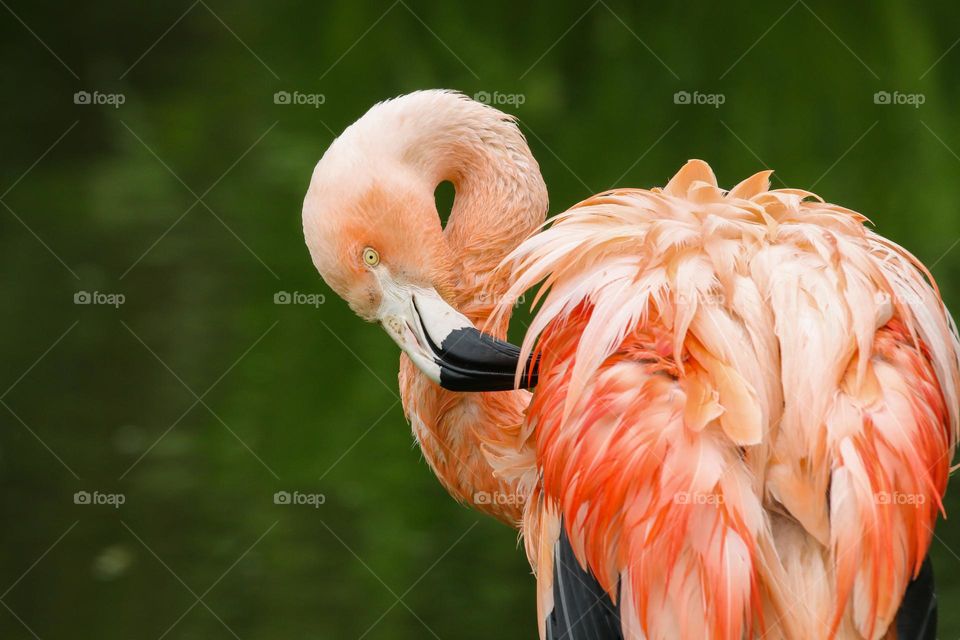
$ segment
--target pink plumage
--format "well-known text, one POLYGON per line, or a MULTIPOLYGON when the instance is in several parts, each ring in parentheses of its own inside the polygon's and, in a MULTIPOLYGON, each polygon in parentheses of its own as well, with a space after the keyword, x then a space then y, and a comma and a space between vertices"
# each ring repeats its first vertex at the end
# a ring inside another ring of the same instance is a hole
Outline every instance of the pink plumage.
MULTIPOLYGON (((864 227, 864 217, 799 190, 769 190, 769 172, 758 173, 727 192, 719 188, 708 165, 692 160, 662 189, 609 191, 575 206, 512 252, 503 267, 511 272, 510 298, 542 282, 538 311, 522 346, 541 357, 540 379, 527 419, 533 428, 546 510, 567 522, 574 550, 612 597, 619 582, 626 584, 625 625, 645 638, 837 637, 876 638, 886 635, 907 584, 926 555, 957 436, 957 345, 954 329, 928 273, 907 252, 864 227)), ((530 514, 526 535, 536 538, 541 517, 530 514)))
POLYGON ((643 639, 840 638, 858 640, 895 637, 902 602, 923 570, 957 438, 960 382, 957 333, 929 273, 910 253, 867 228, 864 216, 798 189, 771 190, 766 170, 725 191, 705 162, 689 161, 663 189, 618 189, 594 196, 543 224, 547 191, 525 140, 511 117, 452 92, 426 90, 377 105, 333 143, 315 170, 304 205, 304 233, 317 269, 360 317, 380 324, 401 348, 400 389, 406 414, 430 468, 454 497, 521 529, 537 583, 540 636, 575 638, 590 623, 592 636, 643 639), (514 298, 539 285, 536 314, 520 349, 503 342, 514 298), (432 193, 442 180, 452 181, 458 194, 446 228, 438 219, 432 193))

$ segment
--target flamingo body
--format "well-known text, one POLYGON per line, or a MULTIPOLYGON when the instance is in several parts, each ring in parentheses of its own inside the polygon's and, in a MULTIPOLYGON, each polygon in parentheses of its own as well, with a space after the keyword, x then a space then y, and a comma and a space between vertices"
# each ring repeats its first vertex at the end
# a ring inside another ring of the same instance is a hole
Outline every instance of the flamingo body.
MULTIPOLYGON (((542 479, 540 509, 565 523, 575 555, 611 597, 620 594, 625 636, 643 638, 881 638, 889 631, 907 586, 924 562, 945 487, 957 431, 957 346, 953 326, 927 273, 910 254, 864 227, 864 217, 799 190, 769 190, 769 171, 757 174, 727 192, 720 189, 707 164, 692 160, 663 189, 610 191, 590 199, 555 218, 551 227, 526 241, 506 259, 514 281, 508 298, 544 281, 539 310, 522 346, 541 355, 539 384, 527 415, 542 479)), ((540 589, 544 611, 555 605, 549 579, 540 589)), ((526 528, 530 539, 543 538, 541 513, 526 528)), ((551 549, 557 538, 538 541, 551 549)))
POLYGON ((324 279, 363 319, 378 322, 401 348, 400 385, 404 408, 427 462, 452 496, 520 529, 537 584, 540 638, 700 639, 929 638, 935 633, 935 597, 927 555, 958 434, 960 375, 956 330, 928 271, 905 250, 866 227, 864 216, 797 189, 771 190, 766 170, 725 191, 703 161, 689 161, 663 189, 619 189, 599 194, 556 216, 545 230, 546 191, 535 160, 511 117, 452 92, 426 90, 377 105, 335 141, 317 166, 304 205, 304 232, 313 260, 324 279), (514 299, 539 284, 536 314, 520 349, 503 342, 514 299), (457 196, 446 228, 439 221, 432 194, 442 180, 453 181, 457 196))

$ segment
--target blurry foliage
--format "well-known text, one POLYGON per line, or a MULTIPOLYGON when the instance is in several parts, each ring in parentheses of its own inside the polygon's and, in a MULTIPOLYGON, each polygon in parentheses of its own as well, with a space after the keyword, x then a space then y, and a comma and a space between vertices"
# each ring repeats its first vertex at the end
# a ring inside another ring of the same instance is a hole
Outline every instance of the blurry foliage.
MULTIPOLYGON (((76 521, 70 530, 4 599, 40 637, 160 637, 195 600, 183 582, 207 603, 192 608, 167 636, 189 638, 242 638, 357 638, 381 617, 368 638, 423 638, 430 634, 394 593, 440 638, 529 638, 536 634, 533 582, 514 533, 453 503, 423 465, 396 400, 396 349, 382 332, 355 319, 317 277, 303 244, 298 213, 313 165, 334 136, 377 101, 416 89, 440 87, 524 95, 515 112, 541 164, 555 212, 607 187, 662 185, 688 157, 708 159, 725 186, 769 166, 785 181, 866 213, 880 229, 932 266, 949 304, 960 304, 957 206, 960 138, 956 125, 960 48, 928 70, 959 36, 960 8, 887 0, 869 5, 707 3, 515 3, 215 2, 198 3, 160 39, 190 5, 164 2, 71 4, 11 2, 10 6, 81 79, 77 80, 8 11, 2 23, 0 67, 6 80, 0 184, 6 191, 74 121, 78 123, 2 200, 76 273, 77 279, 7 210, 0 211, 6 385, 12 384, 77 320, 76 326, 2 399, 81 479, 75 479, 13 415, 2 410, 3 581, 11 585, 76 521), (73 505, 71 495, 80 489, 123 492, 128 499, 121 509, 73 505), (273 504, 275 490, 325 493, 321 509, 273 504), (120 309, 72 304, 77 290, 124 293, 120 309), (321 308, 273 305, 277 290, 327 295, 321 308), (78 90, 124 93, 121 108, 73 104, 78 90), (879 90, 925 94, 920 108, 873 104, 879 90), (676 91, 725 94, 721 108, 674 104, 676 91), (276 91, 324 94, 320 107, 274 104, 276 91)), ((945 606, 959 594, 956 519, 941 523, 933 549, 945 606)), ((2 637, 28 638, 29 632, 6 610, 0 612, 2 637)), ((960 611, 942 606, 942 638, 960 634, 960 611)))

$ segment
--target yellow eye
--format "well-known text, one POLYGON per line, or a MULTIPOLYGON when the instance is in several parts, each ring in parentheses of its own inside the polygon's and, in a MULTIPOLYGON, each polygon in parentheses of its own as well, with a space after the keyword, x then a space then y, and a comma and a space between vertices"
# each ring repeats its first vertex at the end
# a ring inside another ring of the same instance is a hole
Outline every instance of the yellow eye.
POLYGON ((377 251, 372 248, 368 247, 363 250, 362 258, 365 264, 371 267, 378 265, 380 260, 380 257, 377 251))

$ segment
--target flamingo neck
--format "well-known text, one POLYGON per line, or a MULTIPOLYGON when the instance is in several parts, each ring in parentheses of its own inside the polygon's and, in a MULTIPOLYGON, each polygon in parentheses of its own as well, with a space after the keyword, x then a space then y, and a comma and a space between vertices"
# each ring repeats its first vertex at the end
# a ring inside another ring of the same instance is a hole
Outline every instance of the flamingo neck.
POLYGON ((536 482, 535 454, 532 439, 523 429, 523 417, 530 400, 530 393, 524 390, 477 394, 456 393, 444 390, 428 379, 404 354, 401 358, 399 380, 404 410, 426 461, 441 483, 453 497, 515 528, 519 527, 525 505, 536 482))
MULTIPOLYGON (((547 192, 538 166, 516 124, 496 110, 462 98, 445 102, 430 114, 420 114, 420 123, 400 150, 406 165, 424 177, 431 194, 442 181, 450 181, 457 192, 444 235, 460 271, 453 305, 486 331, 504 338, 510 317, 506 315, 491 326, 485 323, 510 284, 497 268, 502 259, 543 223, 547 210, 547 192)), ((401 364, 400 383, 404 407, 426 459, 448 491, 457 498, 515 526, 522 513, 524 499, 535 475, 532 448, 525 440, 520 427, 531 395, 525 391, 479 394, 453 393, 431 382, 403 356, 401 364)))
MULTIPOLYGON (((456 194, 444 235, 459 268, 458 298, 455 302, 459 309, 474 321, 485 321, 509 285, 505 275, 495 271, 501 260, 539 227, 545 220, 548 204, 547 192, 537 163, 516 123, 500 112, 470 100, 456 97, 433 105, 432 113, 418 114, 397 150, 406 165, 425 179, 425 186, 431 194, 441 182, 448 181, 453 184, 456 194)), ((505 333, 508 317, 493 327, 484 327, 494 333, 505 333)))

